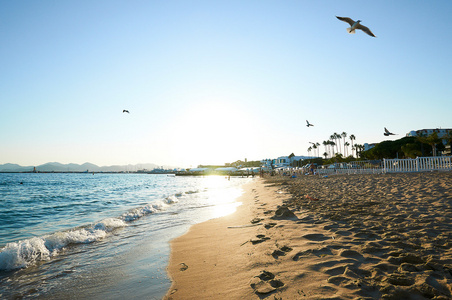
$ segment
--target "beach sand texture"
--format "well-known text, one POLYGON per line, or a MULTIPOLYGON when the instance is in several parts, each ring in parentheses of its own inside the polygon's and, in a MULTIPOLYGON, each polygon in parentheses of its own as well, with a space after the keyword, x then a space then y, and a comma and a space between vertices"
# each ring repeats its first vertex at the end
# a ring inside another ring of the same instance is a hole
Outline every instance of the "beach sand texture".
POLYGON ((245 193, 239 200, 242 204, 234 214, 193 226, 188 233, 172 241, 172 252, 168 271, 173 281, 172 287, 164 299, 452 299, 452 173, 431 173, 329 176, 331 177, 305 176, 299 178, 277 177, 256 180, 245 187, 245 193))

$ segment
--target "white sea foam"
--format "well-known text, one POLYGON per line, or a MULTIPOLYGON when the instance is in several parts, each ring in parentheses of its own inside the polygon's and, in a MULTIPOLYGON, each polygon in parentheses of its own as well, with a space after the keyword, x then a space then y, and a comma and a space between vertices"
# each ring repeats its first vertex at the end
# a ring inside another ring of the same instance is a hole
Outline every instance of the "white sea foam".
POLYGON ((182 193, 176 193, 176 194, 169 196, 165 198, 161 201, 157 201, 154 203, 130 210, 121 216, 120 219, 126 222, 131 222, 136 220, 144 216, 161 211, 165 210, 166 206, 179 202, 179 197, 182 197, 182 193))
POLYGON ((158 211, 161 211, 165 205, 162 201, 158 203, 150 204, 142 207, 133 209, 122 215, 120 218, 126 222, 130 222, 138 219, 146 215, 154 213, 158 211))
POLYGON ((170 196, 169 196, 165 199, 165 203, 168 204, 173 204, 178 202, 180 201, 176 198, 178 197, 177 194, 176 195, 170 196))
POLYGON ((96 229, 100 229, 107 232, 110 232, 115 229, 118 228, 122 227, 127 226, 124 222, 123 220, 116 218, 108 218, 101 221, 94 225, 95 230, 96 229))
MULTIPOLYGON (((9 243, 4 247, 0 249, 0 270, 10 270, 24 268, 37 262, 48 260, 58 255, 60 251, 69 245, 76 244, 91 243, 103 239, 114 229, 127 226, 127 223, 134 221, 146 215, 161 211, 169 205, 179 202, 178 197, 183 197, 183 193, 178 193, 167 197, 160 201, 130 210, 118 218, 108 218, 88 226, 80 227, 67 231, 61 231, 39 237, 35 237, 21 241, 9 243)), ((189 191, 184 194, 191 194, 196 192, 189 191)))
POLYGON ((19 268, 23 268, 32 263, 39 260, 45 260, 49 257, 51 252, 45 247, 45 241, 41 238, 35 237, 27 240, 11 243, 9 243, 1 250, 0 255, 0 270, 10 270, 19 268))
POLYGON ((40 237, 35 237, 22 241, 9 243, 0 250, 0 270, 8 270, 24 268, 39 261, 48 260, 52 257, 57 255, 62 249, 71 244, 90 243, 102 239, 110 232, 116 228, 125 227, 126 223, 120 219, 110 218, 101 221, 88 227, 78 228, 68 231, 62 231, 40 237))

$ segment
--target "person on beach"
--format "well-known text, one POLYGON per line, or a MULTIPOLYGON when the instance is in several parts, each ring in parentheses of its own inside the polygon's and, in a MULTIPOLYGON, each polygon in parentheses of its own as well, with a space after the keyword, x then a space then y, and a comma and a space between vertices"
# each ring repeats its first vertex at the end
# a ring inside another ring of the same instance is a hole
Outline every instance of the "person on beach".
POLYGON ((310 174, 313 175, 314 175, 314 173, 315 165, 312 163, 311 162, 310 169, 310 174))

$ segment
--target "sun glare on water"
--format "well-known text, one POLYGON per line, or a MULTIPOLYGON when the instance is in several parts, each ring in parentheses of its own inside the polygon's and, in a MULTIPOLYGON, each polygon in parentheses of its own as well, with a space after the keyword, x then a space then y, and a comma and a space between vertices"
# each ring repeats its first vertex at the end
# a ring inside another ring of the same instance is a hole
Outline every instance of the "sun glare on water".
POLYGON ((241 189, 237 187, 228 187, 230 183, 227 177, 221 176, 209 176, 206 178, 207 182, 207 190, 213 193, 209 198, 213 207, 212 214, 211 218, 217 218, 225 216, 231 214, 235 212, 238 206, 239 206, 243 203, 235 201, 242 193, 241 189), (217 192, 221 189, 221 193, 217 192))

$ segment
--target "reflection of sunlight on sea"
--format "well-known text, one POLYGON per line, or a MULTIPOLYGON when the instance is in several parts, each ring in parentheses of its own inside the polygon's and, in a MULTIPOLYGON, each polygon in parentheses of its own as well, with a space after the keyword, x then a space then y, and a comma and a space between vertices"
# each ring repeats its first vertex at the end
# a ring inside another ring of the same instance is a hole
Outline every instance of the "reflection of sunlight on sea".
POLYGON ((205 178, 205 184, 207 189, 213 189, 224 188, 230 185, 226 177, 220 176, 208 176, 206 177, 205 178))
POLYGON ((240 202, 234 202, 232 203, 216 205, 213 210, 212 213, 212 218, 217 218, 222 217, 233 213, 237 210, 235 209, 243 203, 240 202))
POLYGON ((235 212, 237 207, 243 203, 235 201, 243 192, 241 188, 231 184, 225 177, 221 176, 208 176, 206 184, 206 189, 209 194, 208 198, 209 204, 213 206, 211 214, 211 218, 216 218, 225 216, 231 214, 235 212))

